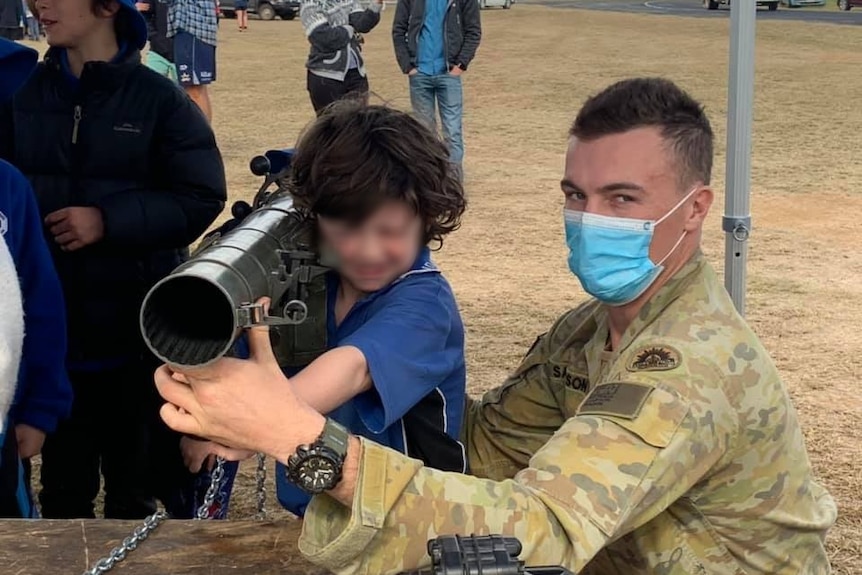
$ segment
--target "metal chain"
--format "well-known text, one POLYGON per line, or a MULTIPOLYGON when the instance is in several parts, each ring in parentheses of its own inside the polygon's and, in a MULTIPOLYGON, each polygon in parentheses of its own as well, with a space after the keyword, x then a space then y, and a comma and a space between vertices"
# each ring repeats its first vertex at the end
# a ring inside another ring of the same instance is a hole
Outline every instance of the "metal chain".
MULTIPOLYGON (((125 559, 128 554, 136 549, 169 515, 163 511, 158 511, 144 520, 143 524, 135 528, 131 536, 127 537, 120 545, 111 550, 109 555, 98 560, 93 567, 86 571, 81 575, 101 575, 112 569, 115 565, 125 559)), ((217 456, 215 465, 211 475, 211 481, 206 493, 202 504, 196 512, 196 520, 209 520, 209 511, 217 496, 224 474, 225 459, 217 456)), ((256 484, 257 498, 257 510, 256 519, 261 520, 266 519, 266 491, 265 487, 266 473, 266 460, 264 454, 258 452, 257 457, 256 484)))
POLYGON ((211 473, 211 481, 204 497, 203 503, 198 509, 196 515, 196 519, 201 520, 209 519, 209 511, 218 493, 224 473, 224 467, 225 459, 217 456, 215 465, 211 473))
POLYGON ((257 453, 257 460, 256 481, 257 503, 257 511, 256 520, 265 520, 267 514, 265 506, 266 502, 266 490, 265 486, 266 474, 266 459, 264 453, 257 453))
POLYGON ((133 532, 132 535, 123 540, 121 544, 110 551, 109 555, 98 560, 93 567, 83 573, 83 575, 100 575, 112 569, 116 563, 120 562, 153 532, 168 515, 162 511, 158 511, 145 519, 142 525, 138 526, 133 532))

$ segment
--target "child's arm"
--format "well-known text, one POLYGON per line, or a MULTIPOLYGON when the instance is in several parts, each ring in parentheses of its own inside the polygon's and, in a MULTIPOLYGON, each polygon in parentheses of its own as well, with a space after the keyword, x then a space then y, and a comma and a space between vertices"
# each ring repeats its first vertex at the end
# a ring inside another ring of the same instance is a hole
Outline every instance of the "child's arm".
POLYGON ((304 31, 310 43, 321 51, 328 52, 334 52, 347 46, 354 35, 354 29, 351 25, 337 26, 331 25, 324 7, 315 0, 301 0, 300 17, 304 31))
POLYGON ((104 229, 104 241, 120 247, 145 250, 174 249, 187 246, 197 239, 215 219, 223 208, 226 200, 226 187, 223 163, 213 133, 204 116, 192 101, 180 91, 159 89, 153 91, 165 99, 152 146, 154 153, 152 169, 161 183, 159 189, 134 189, 109 195, 96 203, 102 214, 104 229))
POLYGON ((354 8, 349 17, 349 23, 358 33, 369 33, 379 22, 384 5, 382 0, 372 0, 367 8, 363 8, 360 0, 354 0, 354 8))
POLYGON ((451 292, 443 279, 436 274, 425 276, 415 276, 395 286, 387 296, 392 298, 392 302, 351 335, 341 342, 341 346, 322 355, 290 380, 297 394, 321 413, 328 413, 353 398, 362 406, 362 412, 370 419, 364 423, 373 431, 381 431, 399 419, 410 409, 442 383, 463 361, 463 347, 455 350, 448 342, 453 324, 452 314, 457 312, 451 292))
MULTIPOLYGON (((61 286, 44 238, 40 216, 33 192, 24 177, 15 170, 8 180, 12 190, 7 239, 20 281, 25 315, 25 337, 16 398, 11 414, 16 424, 28 426, 20 431, 22 436, 37 433, 50 433, 56 428, 58 421, 68 416, 71 409, 72 392, 65 368, 66 338, 65 308, 61 286)), ((40 449, 41 440, 37 441, 30 437, 19 437, 20 441, 35 448, 24 450, 23 457, 35 455, 40 449)))
POLYGON ((16 374, 18 373, 23 341, 23 316, 20 291, 13 262, 3 238, 0 236, 0 434, 8 433, 5 427, 8 409, 13 399, 16 387, 16 374))
POLYGON ((360 349, 352 346, 342 346, 329 351, 319 357, 290 380, 295 390, 300 397, 320 413, 329 413, 359 394, 372 389, 372 382, 365 356, 360 349))

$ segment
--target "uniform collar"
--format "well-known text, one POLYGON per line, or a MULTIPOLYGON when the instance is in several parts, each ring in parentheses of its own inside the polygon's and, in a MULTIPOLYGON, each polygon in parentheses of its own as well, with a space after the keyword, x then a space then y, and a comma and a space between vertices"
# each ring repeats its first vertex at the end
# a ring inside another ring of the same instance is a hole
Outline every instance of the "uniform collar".
MULTIPOLYGON (((676 300, 684 293, 702 276, 707 263, 701 251, 699 249, 680 270, 657 292, 643 305, 637 317, 633 320, 624 333, 620 342, 619 349, 614 350, 615 357, 625 350, 631 343, 676 300)), ((606 308, 602 305, 596 319, 598 328, 596 337, 602 337, 607 338, 608 329, 606 308)), ((602 341, 598 349, 603 349, 606 342, 602 341)))

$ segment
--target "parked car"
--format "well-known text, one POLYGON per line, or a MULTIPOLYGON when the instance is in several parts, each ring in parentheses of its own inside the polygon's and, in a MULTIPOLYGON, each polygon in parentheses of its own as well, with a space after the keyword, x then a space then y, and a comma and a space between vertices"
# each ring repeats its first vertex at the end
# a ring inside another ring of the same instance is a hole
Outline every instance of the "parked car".
POLYGON ((840 10, 849 11, 853 7, 862 7, 862 0, 838 0, 837 4, 840 10))
POLYGON ((492 7, 501 7, 504 9, 510 9, 515 0, 478 0, 480 9, 486 9, 492 7))
POLYGON ((827 0, 781 0, 781 3, 785 5, 790 8, 810 6, 825 6, 827 0))
MULTIPOLYGON (((300 9, 300 4, 299 0, 248 0, 248 12, 251 14, 257 14, 261 20, 273 20, 277 15, 283 20, 292 20, 296 18, 300 9)), ((235 0, 219 0, 222 15, 227 18, 233 18, 236 16, 235 11, 235 0)))
MULTIPOLYGON (((731 0, 704 0, 704 6, 710 10, 717 10, 722 5, 730 5, 731 0)), ((771 11, 777 10, 780 2, 780 0, 757 0, 756 4, 758 7, 765 6, 771 11)), ((751 0, 743 0, 747 2, 751 0)))

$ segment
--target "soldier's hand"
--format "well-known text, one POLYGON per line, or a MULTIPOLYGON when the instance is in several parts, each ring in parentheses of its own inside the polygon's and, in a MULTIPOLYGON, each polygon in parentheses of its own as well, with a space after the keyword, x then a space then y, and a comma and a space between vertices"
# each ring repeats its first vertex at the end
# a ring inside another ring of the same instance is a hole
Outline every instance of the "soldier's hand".
POLYGON ((276 361, 269 338, 268 326, 254 327, 247 333, 251 357, 247 360, 224 358, 206 367, 177 369, 165 365, 156 372, 155 380, 159 393, 168 403, 161 408, 161 416, 168 426, 179 432, 208 439, 226 447, 270 454, 284 461, 302 443, 313 441, 323 428, 324 418, 296 396, 276 361))
POLYGON ((64 251, 74 251, 98 242, 104 237, 104 224, 102 214, 98 208, 90 207, 69 207, 51 213, 45 219, 45 223, 49 228, 51 234, 64 251))

